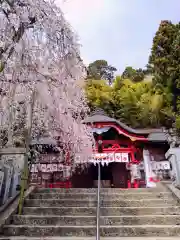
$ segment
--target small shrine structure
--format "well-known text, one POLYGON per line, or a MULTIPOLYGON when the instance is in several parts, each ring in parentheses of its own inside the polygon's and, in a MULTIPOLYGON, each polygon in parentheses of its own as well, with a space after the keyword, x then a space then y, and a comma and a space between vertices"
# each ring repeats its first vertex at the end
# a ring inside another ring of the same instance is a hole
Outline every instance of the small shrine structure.
POLYGON ((62 151, 60 147, 58 147, 58 138, 57 141, 53 139, 48 136, 44 136, 34 140, 31 143, 31 148, 39 153, 35 156, 34 161, 31 158, 32 164, 30 168, 31 176, 30 175, 31 184, 39 185, 40 187, 55 188, 69 188, 71 187, 71 183, 70 179, 71 175, 71 167, 69 163, 68 161, 67 163, 66 152, 62 151))
POLYGON ((103 110, 98 109, 85 119, 84 118, 84 123, 91 127, 93 132, 96 144, 92 158, 88 159, 88 163, 91 164, 89 170, 73 177, 73 181, 72 182, 75 187, 90 187, 94 186, 94 181, 97 180, 97 163, 101 162, 101 174, 102 180, 110 180, 106 187, 125 188, 132 187, 132 179, 131 166, 136 165, 140 173, 139 182, 134 187, 149 187, 156 186, 156 183, 162 179, 166 179, 170 177, 171 165, 165 158, 165 154, 169 148, 166 135, 162 129, 134 129, 115 119, 107 116, 103 110), (98 153, 98 143, 101 143, 102 147, 102 152, 98 153))

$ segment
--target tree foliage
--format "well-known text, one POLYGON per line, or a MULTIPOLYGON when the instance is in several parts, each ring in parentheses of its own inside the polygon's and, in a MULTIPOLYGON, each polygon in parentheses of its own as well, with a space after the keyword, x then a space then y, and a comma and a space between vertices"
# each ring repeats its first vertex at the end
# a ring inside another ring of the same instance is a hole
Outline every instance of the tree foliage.
POLYGON ((86 88, 87 97, 89 101, 91 108, 98 107, 102 108, 111 116, 122 121, 130 126, 139 128, 142 127, 160 127, 166 120, 166 115, 164 114, 166 102, 166 96, 162 95, 152 89, 152 82, 143 82, 135 83, 128 79, 124 80, 120 77, 117 77, 112 87, 107 85, 106 82, 102 81, 89 80, 86 88))
POLYGON ((165 92, 169 95, 168 97, 170 105, 172 105, 175 113, 175 118, 178 123, 180 107, 179 101, 180 89, 180 23, 174 24, 170 21, 162 21, 156 34, 153 40, 153 43, 151 53, 149 60, 149 66, 150 66, 154 76, 153 80, 155 87, 160 89, 160 91, 165 92))
POLYGON ((172 73, 175 69, 173 68, 178 66, 176 60, 174 63, 175 57, 174 52, 175 42, 177 39, 177 35, 179 35, 179 30, 178 32, 179 24, 173 24, 172 22, 168 21, 162 21, 160 24, 159 28, 154 37, 153 42, 151 53, 149 59, 149 66, 151 66, 152 72, 154 74, 154 78, 155 84, 160 84, 164 86, 164 87, 168 86, 172 86, 172 73))
POLYGON ((110 104, 111 98, 112 89, 110 87, 106 82, 105 80, 101 80, 97 81, 98 80, 89 79, 91 80, 87 80, 87 83, 85 88, 86 92, 86 94, 91 111, 92 110, 97 107, 103 108, 104 109, 108 109, 108 105, 110 104))
POLYGON ((129 66, 128 68, 127 66, 122 74, 122 78, 125 79, 129 79, 133 81, 134 82, 138 82, 143 81, 145 76, 145 72, 141 69, 134 69, 134 68, 129 66))
POLYGON ((90 63, 87 70, 88 70, 88 79, 92 79, 101 80, 101 79, 108 80, 109 84, 111 84, 114 78, 114 72, 118 71, 117 70, 116 68, 108 64, 109 63, 105 60, 97 60, 92 63, 90 63))
POLYGON ((180 129, 180 59, 180 23, 174 24, 169 21, 162 21, 154 37, 148 63, 146 69, 135 69, 132 67, 126 67, 121 76, 117 76, 114 81, 112 86, 107 86, 105 82, 97 84, 95 80, 87 83, 86 92, 90 105, 104 108, 107 112, 111 116, 121 120, 125 123, 134 127, 155 127, 155 128, 163 126, 172 127, 175 116, 175 124, 176 128, 180 129), (173 110, 172 106, 175 106, 173 110))

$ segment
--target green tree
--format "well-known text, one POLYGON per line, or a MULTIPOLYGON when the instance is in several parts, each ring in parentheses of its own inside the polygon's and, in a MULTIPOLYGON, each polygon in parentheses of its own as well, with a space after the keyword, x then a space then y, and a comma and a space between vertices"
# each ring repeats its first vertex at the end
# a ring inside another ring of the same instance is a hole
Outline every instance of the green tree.
POLYGON ((92 63, 90 63, 87 69, 88 74, 87 78, 90 79, 102 80, 100 79, 108 80, 110 84, 111 84, 114 78, 114 74, 117 70, 116 68, 108 64, 109 63, 105 60, 97 60, 92 63))
MULTIPOLYGON (((160 89, 161 92, 166 92, 166 98, 170 102, 166 105, 173 106, 173 110, 176 114, 171 113, 171 119, 174 115, 175 119, 175 122, 179 122, 179 116, 180 106, 179 102, 180 90, 180 23, 174 24, 170 21, 162 21, 157 32, 156 33, 154 38, 150 57, 149 58, 149 66, 153 73, 154 77, 153 81, 155 86, 160 89)), ((168 111, 172 110, 170 106, 168 111)), ((177 127, 180 124, 176 124, 177 127)))
POLYGON ((121 76, 123 79, 133 79, 131 78, 135 75, 136 71, 135 69, 129 66, 127 67, 126 67, 121 76))
POLYGON ((151 69, 154 76, 154 83, 157 84, 165 86, 163 87, 169 86, 167 87, 172 86, 171 75, 172 67, 174 64, 173 48, 174 42, 177 37, 177 30, 178 26, 169 21, 162 21, 160 24, 158 31, 157 31, 153 40, 153 43, 150 56, 149 59, 149 66, 151 69))
POLYGON ((116 76, 114 81, 113 84, 113 89, 116 90, 120 89, 123 85, 123 83, 124 79, 120 76, 116 76))
POLYGON ((85 87, 86 95, 90 109, 92 110, 97 107, 104 109, 108 111, 108 108, 111 103, 111 96, 112 88, 107 84, 105 80, 101 80, 97 81, 98 80, 88 79, 85 87))
POLYGON ((162 110, 164 102, 163 96, 157 93, 152 91, 152 83, 150 82, 146 83, 146 82, 133 83, 132 81, 128 80, 124 80, 123 85, 120 89, 114 92, 113 100, 116 110, 115 116, 127 124, 133 127, 157 127, 161 125, 161 121, 163 114, 162 110))
POLYGON ((135 83, 130 80, 126 79, 124 80, 119 76, 117 76, 111 88, 104 80, 97 81, 95 80, 88 80, 87 84, 85 88, 88 101, 91 108, 99 107, 105 110, 108 114, 110 116, 120 120, 129 125, 136 128, 159 127, 165 123, 166 119, 166 115, 164 114, 169 106, 167 106, 166 101, 168 102, 166 98, 166 94, 161 94, 159 91, 152 87, 154 83, 150 82, 141 82, 135 83))
POLYGON ((129 79, 133 81, 134 82, 139 82, 143 80, 145 76, 145 71, 140 68, 139 69, 135 69, 129 66, 128 67, 127 66, 122 74, 122 78, 125 79, 129 79))
MULTIPOLYGON (((175 124, 178 129, 180 129, 180 55, 180 23, 174 24, 169 21, 162 21, 154 37, 149 61, 145 69, 135 69, 127 66, 122 75, 116 77, 111 87, 107 85, 107 81, 102 81, 100 82, 93 80, 90 85, 86 85, 86 94, 90 105, 101 107, 111 116, 122 121, 130 126, 139 128, 156 127, 166 126, 171 127, 175 118, 175 124), (173 113, 172 106, 176 101, 176 114, 173 113)), ((98 79, 102 79, 103 73, 101 75, 98 79)))

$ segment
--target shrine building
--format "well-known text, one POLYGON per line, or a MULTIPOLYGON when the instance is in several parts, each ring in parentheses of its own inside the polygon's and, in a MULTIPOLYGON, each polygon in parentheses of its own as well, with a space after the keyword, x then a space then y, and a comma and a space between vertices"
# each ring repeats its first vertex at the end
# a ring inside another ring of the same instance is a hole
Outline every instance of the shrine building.
POLYGON ((165 158, 165 154, 169 148, 166 135, 162 129, 134 129, 115 119, 109 117, 100 109, 95 111, 88 117, 83 122, 92 128, 95 141, 95 146, 93 149, 93 156, 88 157, 86 167, 82 168, 80 160, 78 163, 78 156, 75 157, 76 171, 71 172, 71 164, 66 161, 65 155, 59 154, 55 147, 56 142, 52 141, 48 145, 48 141, 41 143, 43 150, 39 162, 41 166, 41 172, 37 168, 37 164, 33 164, 31 172, 33 181, 40 181, 43 186, 49 187, 48 183, 53 187, 59 187, 90 188, 97 187, 98 171, 98 163, 100 163, 101 169, 101 179, 102 187, 127 188, 136 187, 140 188, 147 187, 155 187, 157 182, 166 179, 170 179, 171 169, 171 165, 165 158), (138 184, 132 184, 132 170, 132 166, 139 170, 138 184), (99 151, 99 144, 101 147, 101 151, 99 151))
POLYGON ((157 181, 170 178, 171 165, 165 158, 165 154, 169 148, 166 135, 162 129, 134 129, 115 119, 109 117, 100 109, 92 113, 89 117, 84 120, 84 124, 91 126, 94 136, 96 144, 92 158, 88 160, 89 167, 72 176, 72 183, 74 187, 95 187, 98 173, 97 164, 99 161, 101 164, 101 180, 105 180, 105 184, 101 187, 127 188, 132 187, 131 180, 131 165, 137 165, 140 175, 138 183, 135 187, 146 187, 155 186, 157 181), (98 148, 99 142, 101 145, 101 153, 99 153, 98 148))

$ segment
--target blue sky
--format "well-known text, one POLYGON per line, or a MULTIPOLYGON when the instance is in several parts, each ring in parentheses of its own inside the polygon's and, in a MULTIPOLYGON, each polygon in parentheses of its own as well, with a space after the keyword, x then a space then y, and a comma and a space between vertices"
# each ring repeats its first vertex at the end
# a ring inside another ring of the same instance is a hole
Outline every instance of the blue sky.
POLYGON ((161 20, 171 20, 172 22, 176 22, 180 21, 180 0, 102 0, 67 0, 63 4, 64 0, 56 0, 61 7, 65 14, 65 16, 73 28, 78 33, 81 46, 81 56, 86 64, 98 59, 104 59, 108 61, 108 63, 114 66, 118 69, 118 72, 122 72, 126 66, 132 66, 136 68, 142 68, 147 64, 148 58, 152 44, 153 37, 158 27, 161 20))

